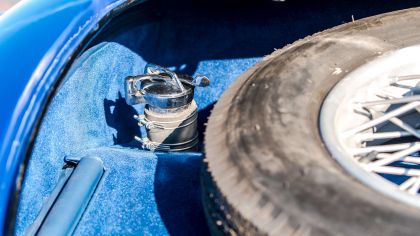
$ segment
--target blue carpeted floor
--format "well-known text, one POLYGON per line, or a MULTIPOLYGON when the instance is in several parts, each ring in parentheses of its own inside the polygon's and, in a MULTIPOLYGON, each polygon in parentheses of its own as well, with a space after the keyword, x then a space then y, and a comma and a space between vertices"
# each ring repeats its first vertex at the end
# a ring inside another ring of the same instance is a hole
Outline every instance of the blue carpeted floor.
MULTIPOLYGON (((105 175, 77 229, 75 234, 86 235, 111 234, 180 235, 201 235, 208 234, 200 201, 199 171, 201 167, 202 153, 161 154, 140 150, 137 143, 133 142, 133 136, 139 134, 140 130, 132 116, 142 111, 142 106, 128 106, 123 97, 123 80, 128 75, 141 74, 146 63, 140 56, 117 43, 102 43, 88 50, 78 59, 65 82, 53 99, 41 126, 27 170, 18 211, 16 230, 17 235, 22 235, 37 215, 43 203, 52 190, 59 176, 64 157, 82 157, 88 153, 93 153, 103 159, 107 170, 105 175)), ((206 74, 212 79, 212 86, 196 90, 196 99, 202 112, 212 105, 231 81, 258 60, 253 58, 246 59, 215 61, 204 61, 197 66, 197 73, 206 74), (211 71, 207 68, 219 68, 211 71)))
POLYGON ((199 173, 202 157, 199 153, 166 154, 162 153, 154 153, 119 147, 106 147, 87 150, 79 154, 84 155, 94 154, 101 157, 107 169, 103 180, 82 219, 75 233, 77 235, 110 235, 121 234, 164 235, 170 233, 178 235, 203 235, 207 233, 201 208, 199 181, 199 173))
POLYGON ((214 103, 235 78, 263 57, 274 50, 305 36, 351 20, 351 15, 357 18, 416 5, 416 1, 390 1, 385 4, 378 0, 368 2, 360 0, 349 3, 345 1, 318 1, 314 2, 288 1, 284 3, 273 1, 236 2, 210 1, 200 4, 194 1, 152 1, 134 11, 130 11, 119 17, 115 24, 111 22, 92 44, 93 46, 82 54, 73 65, 60 89, 51 102, 40 128, 27 169, 20 200, 16 224, 16 235, 22 235, 35 218, 57 181, 66 156, 81 157, 92 153, 102 158, 106 168, 106 172, 75 232, 79 235, 208 235, 201 205, 199 179, 202 153, 183 153, 175 154, 153 153, 140 150, 132 138, 141 132, 132 116, 142 110, 141 106, 131 107, 124 102, 123 81, 126 76, 142 73, 146 62, 162 65, 183 73, 208 75, 212 83, 210 87, 196 89, 195 98, 199 106, 199 132, 203 134, 207 118, 214 103))

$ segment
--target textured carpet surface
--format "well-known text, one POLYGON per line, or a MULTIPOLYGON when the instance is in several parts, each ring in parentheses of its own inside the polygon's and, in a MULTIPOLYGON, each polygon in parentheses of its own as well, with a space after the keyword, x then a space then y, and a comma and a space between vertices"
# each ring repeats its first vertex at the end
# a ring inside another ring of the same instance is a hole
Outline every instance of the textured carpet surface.
POLYGON ((105 175, 95 194, 74 235, 110 235, 121 234, 164 235, 170 233, 174 235, 206 235, 207 231, 200 201, 199 174, 202 158, 200 153, 183 153, 177 154, 155 153, 120 147, 107 147, 88 150, 80 153, 80 155, 96 155, 102 158, 106 167, 105 175))
MULTIPOLYGON (((75 63, 63 85, 55 96, 48 110, 40 129, 26 173, 19 205, 16 229, 16 235, 22 235, 35 218, 57 182, 64 157, 83 157, 87 151, 101 157, 104 161, 107 171, 89 206, 77 228, 76 233, 82 235, 113 234, 180 235, 197 235, 208 234, 200 201, 199 173, 202 157, 201 153, 165 154, 156 154, 141 150, 133 140, 133 135, 140 135, 140 130, 132 116, 141 112, 142 106, 128 106, 123 97, 123 82, 126 75, 141 74, 146 63, 139 55, 119 44, 111 42, 99 44, 85 52, 75 63)), ((199 105, 200 112, 204 112, 203 120, 207 118, 208 110, 233 80, 247 68, 258 60, 254 58, 249 59, 204 61, 198 64, 196 74, 207 74, 213 82, 210 87, 197 89, 195 98, 199 105)), ((202 129, 205 125, 200 121, 202 129)))
POLYGON ((49 107, 40 128, 28 166, 22 189, 16 224, 16 235, 23 235, 26 229, 33 221, 58 180, 65 156, 78 157, 94 154, 102 158, 106 168, 106 172, 75 232, 79 235, 203 235, 208 234, 200 202, 199 172, 202 155, 198 153, 166 154, 153 153, 140 150, 132 137, 142 133, 131 116, 142 111, 142 106, 130 106, 125 103, 123 91, 123 79, 129 75, 142 74, 146 61, 165 66, 182 73, 207 75, 212 81, 210 88, 197 88, 195 98, 199 106, 199 130, 202 135, 213 104, 234 79, 264 56, 269 54, 275 49, 311 34, 351 20, 352 14, 356 19, 367 16, 417 5, 419 1, 352 1, 352 5, 345 1, 247 1, 243 2, 209 1, 168 1, 156 0, 140 6, 136 10, 126 12, 108 25, 92 44, 91 48, 84 52, 73 65, 49 107))

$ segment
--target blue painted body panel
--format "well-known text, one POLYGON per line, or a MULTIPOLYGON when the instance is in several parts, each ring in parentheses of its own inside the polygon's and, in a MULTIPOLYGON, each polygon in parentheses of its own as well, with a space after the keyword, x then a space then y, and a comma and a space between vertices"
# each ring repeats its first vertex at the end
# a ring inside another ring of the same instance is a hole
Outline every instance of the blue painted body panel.
POLYGON ((0 232, 4 232, 5 219, 10 197, 15 187, 17 174, 31 140, 31 136, 49 95, 58 81, 60 74, 71 59, 78 50, 79 46, 88 35, 98 29, 98 24, 101 19, 123 7, 133 3, 133 1, 121 0, 78 0, 74 1, 62 0, 49 1, 43 0, 39 1, 23 1, 0 17, 0 131, 0 232))

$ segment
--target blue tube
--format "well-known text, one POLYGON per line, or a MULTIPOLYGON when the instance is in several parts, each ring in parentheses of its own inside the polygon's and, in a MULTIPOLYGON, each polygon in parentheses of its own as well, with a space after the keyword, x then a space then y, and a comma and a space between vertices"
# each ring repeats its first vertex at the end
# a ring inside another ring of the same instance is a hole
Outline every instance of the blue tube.
POLYGON ((90 200, 104 172, 104 166, 102 161, 96 157, 83 157, 80 161, 63 188, 42 224, 37 233, 37 235, 53 235, 57 236, 64 235, 71 235, 78 223, 90 200))

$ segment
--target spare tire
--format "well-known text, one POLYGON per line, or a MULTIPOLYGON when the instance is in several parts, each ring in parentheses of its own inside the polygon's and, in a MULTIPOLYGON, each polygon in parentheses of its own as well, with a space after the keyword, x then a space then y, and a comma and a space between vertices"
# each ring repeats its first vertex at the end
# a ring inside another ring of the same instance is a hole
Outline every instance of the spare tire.
POLYGON ((244 73, 219 100, 210 116, 205 136, 205 163, 202 176, 204 205, 212 235, 359 235, 417 235, 420 231, 420 209, 402 201, 388 196, 370 187, 352 175, 334 160, 322 141, 319 128, 319 114, 324 100, 331 88, 352 71, 388 52, 420 43, 420 9, 416 8, 375 16, 339 26, 304 39, 273 53, 244 73))

